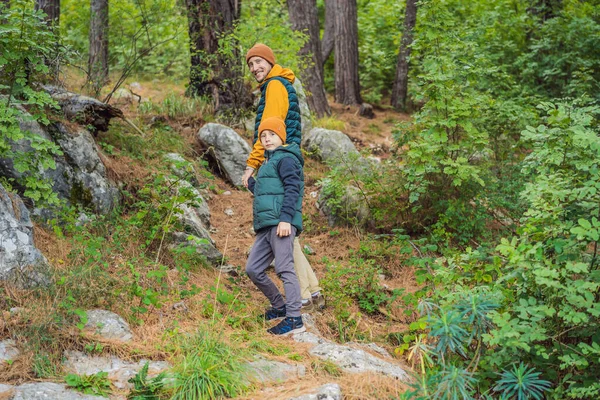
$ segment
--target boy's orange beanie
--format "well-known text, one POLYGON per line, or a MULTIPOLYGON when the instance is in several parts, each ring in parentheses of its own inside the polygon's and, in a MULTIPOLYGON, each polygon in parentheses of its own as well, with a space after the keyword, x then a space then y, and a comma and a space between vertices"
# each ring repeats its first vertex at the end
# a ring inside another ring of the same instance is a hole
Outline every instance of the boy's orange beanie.
POLYGON ((275 57, 273 51, 267 46, 261 43, 257 43, 247 52, 246 57, 246 61, 248 64, 249 59, 256 56, 260 57, 264 59, 272 65, 275 65, 275 57))
POLYGON ((270 117, 263 120, 259 126, 258 133, 259 131, 259 138, 262 131, 267 130, 273 131, 276 134, 281 138, 283 143, 287 142, 286 141, 286 127, 284 121, 279 117, 270 117))

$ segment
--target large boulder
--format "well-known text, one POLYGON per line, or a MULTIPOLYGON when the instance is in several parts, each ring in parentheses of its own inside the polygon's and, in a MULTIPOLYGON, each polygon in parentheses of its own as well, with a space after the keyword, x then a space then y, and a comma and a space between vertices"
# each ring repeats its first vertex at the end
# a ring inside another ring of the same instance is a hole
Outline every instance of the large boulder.
POLYGON ((322 128, 313 128, 307 135, 303 135, 302 145, 305 150, 313 157, 326 163, 334 165, 339 165, 345 162, 349 162, 350 158, 358 159, 360 155, 355 146, 347 135, 340 131, 334 130, 329 130, 322 128))
MULTIPOLYGON (((97 213, 106 214, 119 203, 119 193, 114 183, 108 179, 105 167, 100 158, 93 138, 88 131, 76 125, 66 125, 62 123, 53 123, 45 128, 28 116, 27 112, 21 107, 20 112, 26 117, 19 121, 19 126, 22 131, 28 131, 35 137, 55 143, 59 146, 64 155, 54 155, 55 169, 48 168, 40 170, 41 178, 51 182, 53 191, 68 205, 80 205, 97 213)), ((16 187, 22 192, 25 188, 23 183, 27 176, 27 172, 20 172, 15 166, 15 161, 11 158, 0 158, 0 175, 14 179, 16 187)), ((13 153, 22 155, 31 159, 36 159, 38 151, 29 139, 23 139, 10 145, 13 153)), ((36 208, 33 213, 48 217, 53 215, 52 210, 36 208)))
POLYGON ((200 143, 208 149, 207 155, 223 177, 235 186, 241 186, 243 173, 246 166, 246 161, 251 149, 250 145, 238 134, 231 128, 215 123, 208 123, 199 130, 197 137, 200 143))
POLYGON ((47 282, 48 263, 46 259, 36 247, 33 238, 33 225, 29 216, 29 212, 18 195, 6 191, 4 187, 0 184, 0 280, 13 280, 24 286, 36 286, 47 282))
POLYGON ((299 103, 300 112, 301 116, 301 130, 303 136, 307 134, 311 131, 312 127, 312 123, 311 114, 307 101, 306 95, 301 82, 300 79, 296 78, 293 85, 296 91, 299 103))

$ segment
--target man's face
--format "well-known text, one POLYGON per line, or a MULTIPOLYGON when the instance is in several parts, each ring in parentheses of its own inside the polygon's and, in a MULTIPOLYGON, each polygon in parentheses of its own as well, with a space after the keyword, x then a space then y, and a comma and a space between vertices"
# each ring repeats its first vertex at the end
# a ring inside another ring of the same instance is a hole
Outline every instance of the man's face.
POLYGON ((256 80, 260 83, 265 79, 272 68, 271 64, 270 64, 264 59, 255 55, 248 60, 248 66, 250 71, 254 76, 256 80))

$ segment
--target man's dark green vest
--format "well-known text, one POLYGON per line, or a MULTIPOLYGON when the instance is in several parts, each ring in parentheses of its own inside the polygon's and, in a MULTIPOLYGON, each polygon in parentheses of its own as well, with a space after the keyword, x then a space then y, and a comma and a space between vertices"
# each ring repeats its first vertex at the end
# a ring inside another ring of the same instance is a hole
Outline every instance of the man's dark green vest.
POLYGON ((278 167, 279 161, 286 157, 292 157, 300 168, 301 176, 300 194, 296 204, 296 211, 292 220, 292 224, 297 230, 298 235, 302 230, 302 206, 304 187, 303 163, 299 147, 296 143, 280 147, 272 151, 265 151, 266 160, 259 169, 254 190, 253 215, 253 225, 256 232, 263 228, 277 226, 280 221, 280 216, 284 195, 284 187, 278 172, 278 167))
POLYGON ((286 79, 279 77, 272 77, 261 86, 261 97, 258 104, 257 115, 255 120, 254 143, 258 140, 258 130, 265 107, 265 93, 269 82, 273 80, 278 80, 284 85, 287 91, 289 104, 288 112, 285 119, 286 131, 286 143, 295 143, 301 146, 301 117, 298 98, 296 91, 292 84, 286 79))

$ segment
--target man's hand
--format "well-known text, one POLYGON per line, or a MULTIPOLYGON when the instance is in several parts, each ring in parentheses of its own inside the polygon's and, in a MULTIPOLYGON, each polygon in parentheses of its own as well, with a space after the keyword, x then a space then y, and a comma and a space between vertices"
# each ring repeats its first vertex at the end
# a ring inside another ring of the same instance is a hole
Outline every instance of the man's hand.
POLYGON ((244 187, 248 188, 248 182, 249 178, 253 175, 254 171, 254 169, 248 166, 244 172, 242 179, 242 184, 243 182, 244 187))
POLYGON ((278 226, 277 227, 277 233, 276 231, 277 236, 282 237, 286 237, 290 235, 291 233, 291 224, 287 222, 279 222, 278 226))

